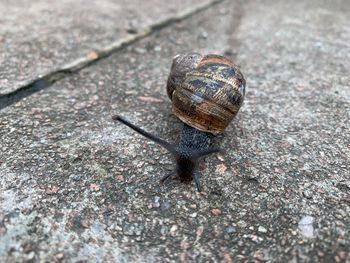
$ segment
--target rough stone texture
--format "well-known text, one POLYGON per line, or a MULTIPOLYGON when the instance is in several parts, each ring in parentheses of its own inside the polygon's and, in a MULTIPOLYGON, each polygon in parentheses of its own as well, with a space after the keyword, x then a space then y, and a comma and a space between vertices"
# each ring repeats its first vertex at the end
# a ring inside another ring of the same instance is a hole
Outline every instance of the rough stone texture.
POLYGON ((174 16, 178 13, 199 5, 205 5, 213 1, 207 0, 203 1, 193 0, 188 1, 182 0, 170 1, 150 0, 146 1, 138 0, 134 1, 122 0, 115 1, 111 0, 91 1, 78 0, 48 1, 41 0, 33 1, 16 0, 14 1, 0 0, 0 94, 5 94, 13 91, 44 75, 57 70, 73 61, 95 57, 95 52, 106 46, 124 39, 131 39, 154 24, 174 16))
POLYGON ((182 22, 164 29, 124 49, 112 56, 0 112, 0 199, 0 261, 53 261, 75 262, 79 260, 90 262, 116 261, 121 262, 253 262, 349 262, 350 233, 349 124, 349 70, 350 9, 348 1, 315 1, 296 3, 280 1, 225 2, 182 22), (112 122, 110 116, 117 113, 148 130, 172 142, 178 139, 181 123, 170 113, 170 105, 165 90, 166 78, 173 54, 194 49, 205 52, 223 53, 233 58, 240 65, 248 84, 245 105, 225 134, 217 137, 214 143, 225 149, 227 154, 207 157, 200 168, 203 193, 198 195, 193 183, 186 185, 176 179, 162 186, 158 180, 173 168, 174 163, 167 152, 127 128, 112 122))

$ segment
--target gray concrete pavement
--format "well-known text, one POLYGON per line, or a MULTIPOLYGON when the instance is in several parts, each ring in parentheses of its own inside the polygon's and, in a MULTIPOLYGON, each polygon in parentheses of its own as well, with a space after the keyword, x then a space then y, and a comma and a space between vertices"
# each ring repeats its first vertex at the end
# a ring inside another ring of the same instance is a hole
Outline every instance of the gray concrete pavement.
POLYGON ((154 25, 184 14, 192 12, 197 9, 206 6, 215 1, 209 0, 201 1, 197 0, 183 1, 185 0, 169 1, 150 0, 146 1, 136 0, 131 1, 123 0, 113 1, 109 0, 95 1, 74 1, 70 0, 58 1, 26 1, 17 0, 13 1, 0 1, 0 95, 12 92, 36 79, 61 69, 74 66, 95 59, 98 53, 132 41, 136 38, 148 33, 154 25))
POLYGON ((1 261, 114 262, 350 262, 349 126, 349 56, 350 10, 348 0, 334 2, 318 1, 291 3, 284 1, 224 2, 181 22, 171 25, 60 81, 52 86, 0 111, 0 201, 0 257, 1 261), (239 64, 247 80, 247 96, 242 110, 224 134, 217 137, 213 143, 225 149, 226 153, 206 158, 200 168, 203 193, 198 195, 193 184, 182 184, 176 179, 162 186, 158 180, 174 167, 173 161, 167 152, 128 129, 111 121, 111 115, 116 113, 171 142, 177 142, 181 124, 171 113, 169 100, 164 89, 172 55, 191 50, 226 54, 239 64))

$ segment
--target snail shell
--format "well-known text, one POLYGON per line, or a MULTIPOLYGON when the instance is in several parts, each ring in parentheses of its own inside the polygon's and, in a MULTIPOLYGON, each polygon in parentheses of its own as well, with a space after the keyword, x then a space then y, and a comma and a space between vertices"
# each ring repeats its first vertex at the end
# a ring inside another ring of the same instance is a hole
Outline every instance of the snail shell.
POLYGON ((211 133, 215 135, 222 133, 238 112, 244 100, 246 82, 238 66, 225 57, 217 55, 202 55, 198 53, 191 53, 174 57, 173 62, 167 84, 167 91, 168 95, 172 101, 172 111, 179 119, 188 125, 202 131, 211 133))

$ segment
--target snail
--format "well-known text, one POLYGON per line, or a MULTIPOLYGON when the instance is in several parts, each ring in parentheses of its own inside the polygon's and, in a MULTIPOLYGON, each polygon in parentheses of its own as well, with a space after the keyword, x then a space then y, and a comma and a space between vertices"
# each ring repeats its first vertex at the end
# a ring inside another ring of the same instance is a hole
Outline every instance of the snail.
POLYGON ((155 136, 132 124, 120 116, 117 115, 112 117, 113 120, 121 122, 145 137, 159 144, 173 154, 176 160, 176 169, 161 179, 162 183, 168 179, 177 175, 182 182, 190 182, 193 178, 197 189, 200 193, 201 188, 198 174, 196 170, 199 158, 210 154, 220 152, 221 149, 209 146, 213 136, 222 133, 238 112, 244 100, 246 83, 244 78, 237 65, 221 55, 204 55, 197 53, 189 53, 175 56, 173 60, 170 73, 167 82, 167 93, 172 102, 172 112, 183 122, 183 126, 180 137, 180 141, 178 145, 171 144, 155 136))

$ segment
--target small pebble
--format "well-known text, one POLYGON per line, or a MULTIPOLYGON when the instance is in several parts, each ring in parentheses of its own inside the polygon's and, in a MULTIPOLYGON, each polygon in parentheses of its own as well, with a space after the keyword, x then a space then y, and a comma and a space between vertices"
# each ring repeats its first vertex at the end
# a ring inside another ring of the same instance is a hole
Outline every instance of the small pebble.
POLYGON ((87 58, 91 60, 94 60, 98 58, 98 54, 94 51, 91 51, 93 52, 89 52, 87 55, 87 58))
POLYGON ((195 218, 197 215, 196 211, 195 213, 190 214, 189 216, 193 218, 195 218))
POLYGON ((215 208, 211 210, 212 215, 217 216, 221 214, 221 210, 217 208, 215 208))
POLYGON ((243 228, 245 228, 247 225, 245 221, 238 221, 237 223, 238 227, 243 228))
POLYGON ((136 53, 140 54, 144 54, 148 51, 146 49, 138 47, 137 46, 134 50, 136 53))
POLYGON ((226 230, 227 233, 231 234, 237 232, 236 228, 232 226, 230 228, 229 226, 226 230))
POLYGON ((224 258, 224 263, 233 263, 233 261, 230 255, 228 254, 224 254, 223 260, 224 258))
POLYGON ((314 231, 313 224, 314 218, 311 216, 306 216, 302 218, 298 223, 299 232, 305 237, 308 238, 313 238, 314 236, 314 231))
POLYGON ((27 259, 28 260, 33 260, 35 257, 35 253, 36 252, 32 251, 28 254, 27 259))
POLYGON ((204 31, 200 34, 200 36, 201 38, 206 39, 207 39, 208 35, 208 33, 204 31))
POLYGON ((215 173, 222 174, 224 174, 227 169, 227 168, 224 164, 220 164, 216 166, 216 170, 215 173))
POLYGON ((99 191, 100 189, 99 185, 93 183, 91 184, 90 185, 90 190, 93 191, 99 191))
POLYGON ((153 207, 158 208, 160 207, 160 203, 159 200, 160 202, 160 197, 159 196, 155 196, 154 199, 154 201, 152 205, 153 207))
POLYGON ((72 178, 74 181, 80 181, 81 177, 81 175, 73 175, 72 178))
POLYGON ((306 190, 303 192, 303 196, 307 199, 312 199, 312 193, 310 191, 306 190))
POLYGON ((258 232, 265 233, 267 233, 267 229, 265 227, 261 226, 258 227, 258 232))
POLYGON ((64 254, 62 253, 58 253, 58 255, 57 253, 55 257, 59 260, 63 259, 64 258, 64 254))
POLYGON ((178 228, 178 226, 177 225, 173 225, 170 230, 170 235, 174 237, 175 236, 176 236, 178 228))
POLYGON ((124 180, 124 176, 122 175, 118 175, 117 177, 116 175, 116 180, 119 182, 123 182, 124 180))

